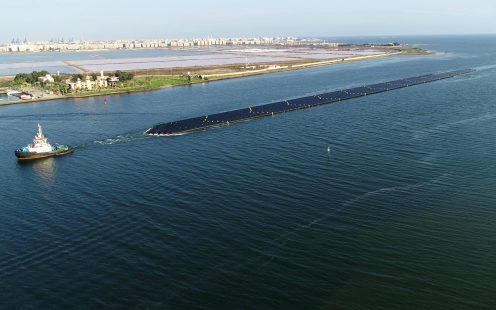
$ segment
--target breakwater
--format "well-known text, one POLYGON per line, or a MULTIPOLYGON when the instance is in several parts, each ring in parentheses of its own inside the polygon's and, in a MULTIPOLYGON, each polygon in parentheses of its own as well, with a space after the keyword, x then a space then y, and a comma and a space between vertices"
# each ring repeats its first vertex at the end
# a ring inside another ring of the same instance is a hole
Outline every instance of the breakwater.
POLYGON ((213 114, 207 115, 171 122, 158 124, 145 131, 144 135, 159 136, 170 136, 179 135, 212 127, 216 127, 230 125, 240 121, 283 113, 346 100, 403 88, 450 78, 475 71, 471 69, 458 70, 440 73, 430 74, 363 86, 310 96, 271 103, 213 114))

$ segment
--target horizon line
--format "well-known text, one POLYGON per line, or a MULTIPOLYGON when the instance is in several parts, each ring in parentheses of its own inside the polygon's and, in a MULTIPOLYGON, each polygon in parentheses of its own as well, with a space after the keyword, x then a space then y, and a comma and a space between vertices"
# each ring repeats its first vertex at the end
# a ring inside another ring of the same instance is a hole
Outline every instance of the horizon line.
MULTIPOLYGON (((423 34, 370 34, 360 35, 356 34, 352 35, 305 35, 301 36, 289 35, 261 35, 239 36, 215 36, 207 35, 209 36, 187 37, 165 38, 166 37, 159 38, 155 37, 155 38, 150 37, 148 38, 142 37, 136 38, 92 39, 75 39, 71 36, 66 37, 62 36, 61 39, 69 38, 75 41, 114 41, 137 40, 185 40, 204 39, 211 38, 213 39, 224 38, 286 38, 307 39, 312 38, 318 39, 325 38, 352 38, 375 37, 418 37, 451 36, 487 36, 496 35, 496 32, 482 33, 445 33, 423 34)), ((53 38, 31 41, 27 42, 43 42, 51 40, 57 37, 51 37, 53 38)), ((5 41, 4 42, 0 42, 0 44, 11 44, 11 42, 5 41)), ((11 39, 21 39, 17 36, 11 39)), ((25 39, 28 36, 24 36, 25 39)))

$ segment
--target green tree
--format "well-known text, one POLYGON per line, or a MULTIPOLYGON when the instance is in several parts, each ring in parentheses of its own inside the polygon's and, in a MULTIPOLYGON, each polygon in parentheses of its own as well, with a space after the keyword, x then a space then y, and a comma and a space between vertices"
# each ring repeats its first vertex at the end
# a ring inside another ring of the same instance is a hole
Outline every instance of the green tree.
POLYGON ((66 94, 69 90, 69 85, 61 83, 59 83, 56 85, 56 89, 59 93, 63 94, 66 94))
POLYGON ((43 71, 34 71, 28 74, 24 73, 17 74, 14 79, 14 83, 17 84, 21 84, 26 83, 33 84, 38 82, 38 78, 41 77, 45 76, 50 73, 49 72, 45 70, 41 70, 43 71))
POLYGON ((84 78, 82 74, 73 74, 71 77, 71 81, 74 82, 76 82, 78 79, 83 80, 84 78))
POLYGON ((14 79, 14 84, 18 84, 17 85, 21 84, 26 83, 27 77, 28 79, 28 74, 24 73, 19 73, 21 74, 17 74, 14 79))
POLYGON ((119 78, 119 81, 125 81, 132 80, 134 78, 134 74, 130 72, 128 72, 117 70, 114 75, 119 78))

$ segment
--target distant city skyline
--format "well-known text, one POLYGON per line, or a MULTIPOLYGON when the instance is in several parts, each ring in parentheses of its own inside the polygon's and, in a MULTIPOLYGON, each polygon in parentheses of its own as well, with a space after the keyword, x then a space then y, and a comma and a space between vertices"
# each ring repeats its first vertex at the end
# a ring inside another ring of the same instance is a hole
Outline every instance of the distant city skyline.
POLYGON ((421 35, 450 34, 487 34, 496 33, 496 22, 493 17, 496 12, 496 3, 492 0, 465 0, 457 1, 439 0, 435 1, 419 0, 414 2, 378 0, 374 1, 359 0, 351 1, 339 0, 335 1, 309 0, 305 1, 287 0, 264 1, 256 0, 246 2, 219 0, 212 1, 162 2, 149 0, 109 2, 90 0, 75 3, 61 0, 42 2, 31 0, 20 0, 2 3, 2 11, 13 13, 3 15, 0 21, 0 42, 7 43, 14 39, 33 41, 47 41, 51 39, 98 40, 179 38, 220 37, 280 36, 315 37, 421 35))

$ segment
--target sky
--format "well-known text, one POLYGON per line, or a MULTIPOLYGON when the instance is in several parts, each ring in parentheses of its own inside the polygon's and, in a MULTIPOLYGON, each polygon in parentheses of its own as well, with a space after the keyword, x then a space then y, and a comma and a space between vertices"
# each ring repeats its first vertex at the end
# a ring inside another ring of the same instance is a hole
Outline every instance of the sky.
POLYGON ((247 1, 229 0, 191 0, 187 1, 149 0, 116 0, 112 1, 92 0, 79 1, 59 0, 0 0, 0 42, 9 42, 13 38, 27 39, 31 41, 59 38, 82 40, 179 38, 257 36, 336 37, 345 36, 402 35, 475 34, 496 34, 496 0, 306 0, 251 0, 247 1))

